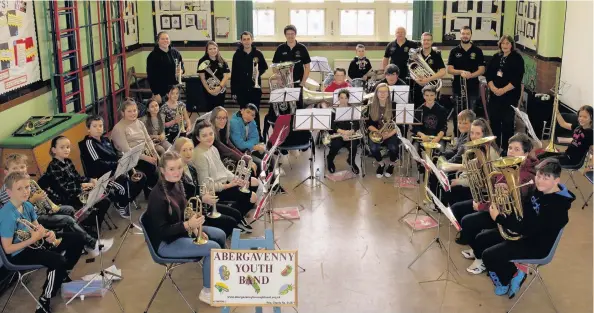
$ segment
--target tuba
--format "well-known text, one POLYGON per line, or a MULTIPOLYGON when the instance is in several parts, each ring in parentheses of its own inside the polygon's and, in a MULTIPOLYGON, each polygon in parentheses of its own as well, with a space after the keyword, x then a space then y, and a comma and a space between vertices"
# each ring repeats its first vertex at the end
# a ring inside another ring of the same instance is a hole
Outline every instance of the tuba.
MULTIPOLYGON (((409 70, 410 76, 412 79, 417 80, 423 78, 428 78, 436 74, 431 67, 427 63, 423 58, 421 54, 422 48, 416 49, 409 49, 409 60, 407 66, 409 70)), ((434 86, 438 92, 442 88, 442 79, 429 81, 428 85, 434 86)))
POLYGON ((490 154, 491 144, 496 138, 496 136, 490 136, 470 141, 464 144, 465 149, 466 149, 462 157, 462 163, 465 169, 468 179, 473 201, 477 203, 486 202, 490 202, 491 195, 487 185, 487 178, 490 173, 493 172, 490 160, 490 154))
POLYGON ((388 133, 394 130, 395 128, 399 133, 399 129, 394 121, 387 121, 389 122, 384 122, 383 126, 378 130, 376 131, 372 131, 369 133, 369 137, 371 141, 378 144, 383 142, 383 134, 388 133))
MULTIPOLYGON (((491 195, 492 205, 495 205, 499 210, 501 215, 505 217, 509 216, 513 214, 519 221, 523 219, 523 209, 520 188, 524 185, 520 185, 520 168, 526 157, 503 157, 495 160, 491 163, 496 170, 489 174, 486 181, 491 195), (502 175, 505 179, 504 186, 497 184, 493 185, 492 178, 496 175, 502 175)), ((508 229, 504 229, 499 223, 498 228, 501 235, 504 239, 514 241, 522 238, 522 236, 508 229)), ((532 184, 532 181, 526 184, 532 184)))
MULTIPOLYGON (((214 90, 217 86, 220 86, 221 82, 215 75, 215 74, 217 70, 216 69, 214 73, 210 68, 211 61, 210 60, 206 60, 198 66, 198 71, 203 71, 207 72, 210 76, 206 81, 207 85, 210 90, 214 90)), ((221 89, 220 94, 221 94, 225 93, 226 89, 226 87, 221 86, 221 89)))
MULTIPOLYGON (((47 196, 46 199, 40 200, 35 203, 33 203, 35 206, 39 211, 39 213, 49 214, 49 215, 57 213, 60 209, 60 206, 57 205, 50 200, 47 196)), ((31 179, 30 184, 36 188, 35 194, 41 193, 44 191, 43 190, 38 184, 36 181, 31 179)))
MULTIPOLYGON (((269 84, 271 92, 277 89, 288 88, 292 88, 294 84, 293 77, 294 66, 298 62, 289 61, 287 62, 277 63, 273 63, 271 66, 273 73, 269 78, 269 84)), ((274 112, 276 116, 280 116, 282 114, 294 114, 296 109, 296 105, 295 101, 286 101, 278 103, 272 103, 274 112)), ((305 99, 305 94, 303 96, 305 99)))
POLYGON ((241 183, 240 191, 244 193, 249 193, 251 192, 249 188, 250 185, 251 173, 250 163, 252 162, 252 157, 246 153, 241 158, 238 162, 235 171, 235 179, 239 180, 241 183))
MULTIPOLYGON (((200 196, 209 195, 215 196, 216 195, 215 188, 215 183, 213 178, 209 177, 207 177, 205 183, 200 185, 200 196)), ((222 214, 217 211, 216 202, 213 206, 213 210, 211 212, 207 213, 207 217, 212 218, 219 218, 222 214)))
MULTIPOLYGON (((15 233, 16 237, 22 242, 27 240, 31 238, 31 232, 18 229, 17 229, 15 233)), ((37 229, 37 226, 28 220, 21 218, 17 220, 18 221, 16 222, 22 224, 34 231, 37 229)), ((41 239, 29 246, 33 249, 38 249, 43 248, 44 242, 45 244, 45 240, 46 239, 42 238, 41 239)), ((61 243, 62 239, 56 238, 52 244, 55 248, 56 247, 61 243)))
MULTIPOLYGON (((191 197, 187 202, 186 208, 184 210, 184 221, 187 221, 195 215, 199 217, 202 216, 202 204, 201 200, 197 197, 191 197), (196 207, 191 203, 194 201, 196 202, 196 207)), ((193 243, 197 245, 202 245, 207 243, 209 241, 203 235, 202 228, 202 224, 197 230, 193 229, 188 230, 188 234, 190 238, 195 238, 193 243)))

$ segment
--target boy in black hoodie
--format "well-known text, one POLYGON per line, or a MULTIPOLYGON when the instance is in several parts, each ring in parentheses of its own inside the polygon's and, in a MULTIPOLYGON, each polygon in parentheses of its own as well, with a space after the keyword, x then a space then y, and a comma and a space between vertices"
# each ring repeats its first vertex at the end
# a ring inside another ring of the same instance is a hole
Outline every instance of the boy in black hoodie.
POLYGON ((362 44, 358 44, 356 47, 356 55, 350 63, 348 70, 348 75, 350 79, 360 79, 367 80, 369 77, 365 74, 368 74, 372 68, 371 62, 365 55, 365 46, 362 44))
POLYGON ((261 143, 263 139, 260 123, 260 117, 259 112, 262 93, 262 88, 255 88, 254 75, 254 68, 257 64, 258 72, 257 81, 259 86, 262 86, 261 77, 266 71, 268 67, 267 63, 261 51, 257 50, 252 43, 253 37, 250 32, 246 31, 241 34, 241 44, 233 55, 231 73, 231 90, 234 97, 241 108, 245 108, 249 102, 253 104, 258 108, 255 119, 261 143))
POLYGON ((147 72, 147 78, 153 95, 157 100, 158 103, 163 103, 167 94, 172 86, 178 84, 178 80, 177 75, 183 74, 185 71, 183 61, 180 52, 171 46, 168 33, 164 31, 158 33, 156 45, 147 58, 146 64, 147 72), (176 68, 176 59, 181 66, 181 72, 178 72, 176 68))
POLYGON ((506 230, 510 230, 522 237, 516 241, 505 240, 500 234, 498 229, 492 229, 484 232, 477 236, 475 254, 481 255, 491 278, 495 286, 495 294, 500 295, 507 295, 512 299, 519 290, 526 277, 526 273, 519 271, 511 260, 524 259, 541 259, 548 255, 559 233, 568 222, 568 211, 576 197, 560 182, 561 166, 558 160, 550 158, 542 161, 537 168, 537 174, 535 178, 536 191, 523 204, 523 217, 520 221, 513 215, 505 217, 501 215, 498 209, 492 206, 490 210, 491 218, 499 224, 506 230))
MULTIPOLYGON (((103 136, 104 130, 102 117, 95 115, 89 116, 86 120, 86 124, 89 134, 79 143, 81 158, 88 176, 94 178, 99 178, 107 172, 112 171, 112 175, 114 175, 118 165, 119 157, 110 139, 103 136)), ((143 176, 139 181, 135 182, 129 179, 127 175, 122 175, 113 182, 110 182, 113 192, 110 198, 120 214, 123 218, 128 218, 130 213, 127 208, 129 203, 134 200, 143 188, 146 182, 146 176, 143 176)))

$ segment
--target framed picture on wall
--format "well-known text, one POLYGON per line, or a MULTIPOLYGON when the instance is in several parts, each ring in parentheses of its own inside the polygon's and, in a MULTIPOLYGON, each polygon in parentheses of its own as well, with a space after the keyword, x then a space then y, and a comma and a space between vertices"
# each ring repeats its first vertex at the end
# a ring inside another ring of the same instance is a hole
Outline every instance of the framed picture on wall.
POLYGON ((178 29, 178 30, 182 29, 181 18, 181 16, 179 15, 172 15, 171 18, 171 28, 174 29, 178 29))
POLYGON ((171 16, 167 15, 161 15, 160 18, 160 28, 164 30, 168 30, 172 28, 171 25, 171 16))

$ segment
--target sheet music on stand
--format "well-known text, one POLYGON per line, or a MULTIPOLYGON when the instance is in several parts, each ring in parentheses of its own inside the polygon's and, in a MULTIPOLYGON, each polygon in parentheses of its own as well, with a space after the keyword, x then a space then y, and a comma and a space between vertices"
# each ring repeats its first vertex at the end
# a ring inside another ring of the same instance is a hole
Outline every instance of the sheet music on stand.
POLYGON ((86 204, 81 209, 76 212, 74 217, 77 221, 89 210, 97 203, 101 201, 106 193, 105 193, 112 171, 108 171, 102 176, 98 180, 93 189, 89 192, 86 204))
POLYGON ((415 116, 414 103, 396 103, 395 118, 396 125, 397 124, 415 124, 415 116))
POLYGON ((404 104, 409 103, 409 94, 410 90, 408 85, 391 85, 393 86, 389 86, 390 93, 392 97, 392 101, 398 103, 404 104))
POLYGON ((445 191, 447 192, 451 190, 451 188, 448 177, 447 176, 444 171, 439 170, 435 165, 431 159, 426 153, 424 157, 426 165, 428 166, 435 175, 445 191))
POLYGON ((516 107, 512 105, 511 107, 515 110, 516 114, 518 115, 525 125, 529 135, 531 136, 535 144, 540 145, 538 146, 542 147, 542 143, 536 134, 532 126, 528 116, 525 112, 523 112, 516 107))
POLYGON ((270 94, 270 98, 269 102, 272 103, 278 103, 295 101, 299 101, 301 90, 300 88, 281 88, 279 89, 273 90, 270 94))
POLYGON ((332 70, 329 65, 328 60, 326 57, 314 56, 312 57, 311 58, 310 71, 313 72, 324 72, 328 73, 332 72, 332 70))
POLYGON ((432 192, 428 186, 425 187, 427 192, 431 197, 436 206, 440 209, 456 229, 459 231, 462 229, 460 224, 459 223, 456 219, 450 207, 445 207, 445 206, 432 192))
POLYGON ((362 87, 350 87, 346 88, 341 88, 334 91, 333 96, 333 104, 338 106, 339 102, 338 95, 340 91, 344 89, 348 90, 350 95, 348 103, 351 104, 359 104, 363 102, 363 100, 364 92, 362 87))
POLYGON ((128 152, 124 153, 118 162, 118 165, 114 175, 115 179, 125 174, 137 165, 144 148, 144 144, 140 144, 128 150, 128 152))
POLYGON ((332 109, 328 108, 316 108, 312 109, 297 109, 294 121, 294 130, 311 130, 309 131, 318 130, 331 130, 331 123, 332 109))
POLYGON ((401 142, 404 146, 406 150, 410 153, 414 160, 421 164, 425 165, 425 160, 421 158, 417 151, 409 140, 401 135, 400 133, 396 133, 401 142))
POLYGON ((348 107, 339 107, 335 108, 336 112, 335 113, 335 121, 343 121, 360 120, 362 115, 362 110, 363 106, 350 106, 348 107))

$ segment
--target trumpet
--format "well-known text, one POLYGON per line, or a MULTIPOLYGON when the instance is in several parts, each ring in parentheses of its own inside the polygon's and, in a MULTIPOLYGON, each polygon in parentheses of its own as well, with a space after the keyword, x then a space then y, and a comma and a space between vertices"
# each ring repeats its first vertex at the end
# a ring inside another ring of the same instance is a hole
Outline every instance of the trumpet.
POLYGON ((178 105, 176 109, 176 112, 175 119, 179 118, 180 120, 177 125, 178 125, 178 133, 177 137, 178 137, 183 133, 185 134, 187 131, 185 124, 184 118, 186 110, 185 106, 181 105, 178 105))
POLYGON ((154 143, 151 141, 153 140, 149 141, 145 140, 145 143, 143 153, 145 155, 153 158, 157 160, 157 162, 160 162, 160 157, 156 151, 154 147, 154 143))
MULTIPOLYGON (((429 78, 436 74, 433 70, 421 56, 422 47, 417 49, 409 49, 409 61, 407 65, 410 75, 411 79, 418 80, 424 78, 429 78)), ((443 80, 439 79, 428 82, 427 84, 435 87, 437 92, 441 89, 443 80)))
POLYGON ((258 65, 258 61, 259 61, 258 57, 254 57, 253 60, 253 72, 252 79, 254 83, 254 88, 258 89, 262 88, 261 87, 258 82, 259 72, 258 65))
MULTIPOLYGON (((200 196, 210 195, 214 197, 216 195, 215 188, 215 183, 213 178, 209 177, 207 177, 205 183, 200 185, 200 196)), ((217 211, 216 202, 213 206, 213 210, 209 213, 207 213, 207 217, 212 218, 219 218, 222 214, 217 211)))
MULTIPOLYGON (((31 239, 31 233, 28 231, 17 229, 15 232, 15 234, 19 240, 24 241, 31 239)), ((37 231, 37 226, 28 220, 21 218, 17 219, 17 223, 24 225, 28 228, 33 231, 37 231)), ((28 246, 33 249, 38 249, 43 248, 45 241, 45 233, 43 237, 34 243, 28 246)), ((57 238, 51 243, 55 248, 61 243, 62 239, 57 238)), ((47 235, 47 230, 46 233, 47 235)))
POLYGON ((202 63, 198 66, 198 71, 205 71, 212 77, 209 77, 206 81, 207 85, 210 90, 214 90, 217 86, 221 87, 221 90, 219 94, 221 94, 225 93, 226 89, 226 87, 222 86, 220 86, 221 82, 215 75, 215 74, 217 70, 214 71, 214 72, 210 69, 210 65, 211 61, 207 60, 202 63))
MULTIPOLYGON (((420 144, 424 147, 425 154, 432 158, 434 149, 439 149, 441 146, 441 144, 437 143, 428 142, 424 142, 420 144)), ((426 188, 422 188, 424 202, 429 203, 433 201, 431 197, 428 195, 426 186, 427 187, 428 187, 430 172, 426 170, 424 174, 424 187, 426 188)))
MULTIPOLYGON (((187 202, 186 208, 184 210, 184 221, 188 221, 190 219, 194 216, 198 217, 202 216, 202 204, 201 200, 197 197, 191 197, 187 202), (194 201, 196 202, 196 207, 191 203, 194 201)), ((193 243, 197 245, 201 245, 205 244, 209 241, 203 234, 202 229, 202 225, 200 225, 197 230, 193 229, 188 229, 188 235, 191 239, 195 237, 193 243)))
POLYGON ((383 136, 385 134, 394 131, 392 130, 397 130, 398 134, 400 132, 399 129, 394 121, 389 121, 384 123, 384 124, 379 130, 375 131, 371 131, 369 134, 369 137, 373 143, 381 143, 384 141, 383 136))
POLYGON ((252 162, 252 157, 246 153, 241 158, 238 162, 236 167, 235 174, 235 178, 241 182, 240 191, 244 193, 249 193, 251 192, 249 188, 250 185, 251 173, 250 163, 252 162))
MULTIPOLYGON (((60 210, 60 206, 59 206, 54 203, 46 196, 44 199, 40 200, 35 203, 33 203, 37 209, 46 214, 51 214, 49 215, 56 213, 60 210)), ((36 188, 35 194, 39 194, 43 193, 43 189, 40 187, 36 181, 31 179, 30 184, 36 188)))
POLYGON ((84 205, 86 205, 88 201, 89 194, 92 189, 93 188, 83 188, 82 192, 78 195, 79 201, 84 205))
POLYGON ((337 133, 333 134, 326 133, 322 139, 322 143, 326 146, 330 144, 332 139, 341 137, 345 141, 350 141, 360 139, 364 136, 362 134, 359 129, 357 131, 350 135, 345 135, 337 133))

